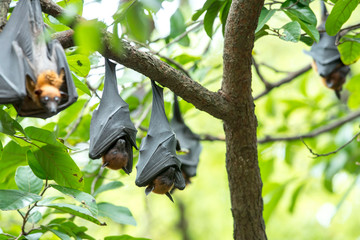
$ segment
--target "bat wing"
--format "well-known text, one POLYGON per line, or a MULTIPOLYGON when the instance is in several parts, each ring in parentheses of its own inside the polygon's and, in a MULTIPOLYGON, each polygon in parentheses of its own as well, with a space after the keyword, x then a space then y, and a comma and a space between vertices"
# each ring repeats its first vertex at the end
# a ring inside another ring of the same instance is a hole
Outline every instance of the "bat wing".
POLYGON ((322 17, 322 21, 318 29, 324 31, 320 35, 320 39, 318 43, 313 44, 310 51, 305 53, 311 56, 315 61, 317 66, 317 70, 320 76, 326 77, 332 73, 335 68, 339 66, 342 62, 340 58, 340 54, 335 44, 336 40, 336 36, 332 36, 328 35, 325 31, 325 24, 328 14, 325 5, 323 1, 321 1, 322 17))
POLYGON ((55 40, 46 43, 44 36, 44 24, 39 0, 23 0, 18 2, 11 16, 9 21, 0 37, 0 44, 5 48, 0 54, 0 59, 6 59, 5 64, 1 64, 0 71, 0 84, 1 88, 0 92, 8 90, 5 94, 1 94, 1 103, 12 103, 20 116, 47 118, 57 114, 47 112, 46 109, 36 105, 31 98, 27 97, 25 84, 26 76, 35 82, 39 73, 45 70, 52 70, 60 74, 61 68, 65 73, 64 82, 60 90, 67 94, 67 97, 59 104, 58 111, 63 110, 77 100, 77 94, 66 59, 64 51, 59 42, 55 40), (10 90, 15 86, 15 90, 10 90))
POLYGON ((201 154, 202 147, 199 140, 199 136, 193 133, 190 129, 185 123, 181 115, 178 101, 176 95, 174 95, 174 99, 173 118, 170 123, 171 127, 175 133, 178 140, 182 149, 187 149, 189 152, 183 155, 177 155, 182 164, 182 168, 184 172, 185 172, 187 176, 192 177, 196 175, 196 171, 199 160, 200 152, 201 154))
MULTIPOLYGON (((128 105, 120 96, 117 89, 117 82, 115 70, 115 64, 106 59, 105 62, 105 79, 103 95, 98 109, 93 112, 90 128, 90 142, 89 157, 93 159, 99 158, 108 150, 110 146, 120 138, 125 137, 128 144, 128 142, 137 149, 136 140, 136 135, 137 131, 131 121, 129 109, 128 105)), ((131 166, 132 169, 132 157, 131 159, 131 166)))
POLYGON ((151 81, 152 84, 153 96, 152 110, 149 128, 147 136, 142 140, 140 148, 139 159, 136 168, 137 168, 136 185, 140 186, 145 186, 151 183, 158 174, 162 172, 167 168, 172 166, 175 167, 175 187, 181 189, 185 189, 185 181, 180 171, 181 163, 176 154, 176 140, 174 132, 171 129, 165 114, 163 98, 163 89, 156 85, 154 81, 151 81))
POLYGON ((1 48, 0 55, 0 104, 19 102, 26 96, 25 79, 24 53, 18 46, 18 40, 25 39, 28 37, 28 28, 30 28, 29 21, 23 21, 30 18, 27 1, 20 1, 13 11, 9 20, 0 35, 0 44, 1 48))

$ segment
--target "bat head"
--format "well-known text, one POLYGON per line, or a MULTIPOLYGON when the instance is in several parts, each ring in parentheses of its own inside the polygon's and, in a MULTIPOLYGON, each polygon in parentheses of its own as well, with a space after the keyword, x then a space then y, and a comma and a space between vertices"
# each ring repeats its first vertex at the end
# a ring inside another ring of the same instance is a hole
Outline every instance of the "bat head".
POLYGON ((119 139, 112 147, 110 147, 108 151, 104 154, 102 158, 103 162, 103 167, 107 167, 111 169, 116 170, 123 168, 126 173, 129 174, 129 172, 125 168, 129 160, 129 154, 126 150, 125 146, 127 142, 123 139, 119 139))
POLYGON ((37 89, 36 88, 35 93, 38 97, 41 105, 49 112, 52 113, 56 113, 57 111, 57 109, 62 97, 62 94, 59 89, 51 85, 45 85, 40 88, 41 89, 37 89))

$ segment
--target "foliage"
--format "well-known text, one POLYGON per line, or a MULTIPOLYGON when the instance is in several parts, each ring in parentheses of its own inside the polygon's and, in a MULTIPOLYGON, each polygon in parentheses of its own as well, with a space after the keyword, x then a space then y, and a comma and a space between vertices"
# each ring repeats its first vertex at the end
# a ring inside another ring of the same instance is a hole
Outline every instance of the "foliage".
MULTIPOLYGON (((49 120, 25 119, 17 116, 12 105, 0 105, 0 202, 1 216, 11 212, 18 212, 18 227, 0 226, 8 234, 0 233, 0 239, 10 239, 18 236, 22 239, 37 239, 54 235, 62 239, 95 239, 94 227, 118 229, 117 224, 128 227, 112 232, 107 230, 105 239, 141 239, 122 234, 137 230, 132 226, 137 225, 139 236, 154 236, 155 240, 169 233, 177 239, 185 227, 175 233, 171 233, 179 221, 174 205, 169 211, 160 197, 144 207, 142 202, 143 192, 134 188, 130 179, 119 172, 102 171, 100 161, 90 161, 86 155, 89 138, 89 129, 92 112, 98 105, 102 89, 103 71, 95 72, 102 64, 102 58, 97 52, 104 51, 101 39, 104 30, 111 30, 116 36, 112 46, 120 51, 119 39, 125 39, 138 47, 147 49, 175 68, 186 72, 191 78, 214 91, 219 90, 222 71, 221 58, 218 54, 232 0, 206 0, 200 9, 191 9, 193 1, 186 1, 169 16, 169 32, 161 34, 162 26, 157 19, 159 11, 171 0, 131 0, 121 2, 113 15, 111 24, 97 20, 85 21, 75 27, 75 47, 66 51, 67 57, 79 95, 79 101, 49 120), (159 229, 145 228, 142 223, 146 219, 159 229), (161 213, 152 219, 148 209, 152 207, 161 213), (194 24, 200 24, 201 30, 194 24)), ((308 208, 316 212, 327 196, 336 207, 334 215, 344 205, 352 190, 357 193, 356 186, 359 173, 357 143, 352 143, 334 156, 312 159, 305 146, 299 141, 259 143, 259 159, 264 188, 264 217, 271 235, 275 239, 283 238, 290 230, 274 231, 278 226, 271 225, 284 216, 302 216, 301 209, 308 208), (314 197, 316 207, 307 202, 314 197), (345 173, 347 180, 340 179, 345 173)), ((352 67, 353 75, 345 87, 349 95, 347 103, 341 104, 314 80, 317 76, 307 73, 297 78, 295 84, 275 90, 256 102, 256 111, 259 122, 258 137, 261 141, 269 136, 290 136, 313 131, 347 115, 350 109, 359 109, 360 100, 357 96, 359 71, 352 67)), ((294 59, 293 48, 302 49, 320 40, 317 21, 319 1, 301 0, 266 1, 260 15, 255 39, 254 58, 263 60, 278 69, 297 70, 310 61, 305 56, 294 59)), ((228 193, 224 165, 224 145, 220 143, 204 143, 198 180, 183 193, 175 193, 175 202, 186 202, 187 210, 179 213, 187 215, 188 226, 194 239, 220 238, 231 235, 229 228, 219 226, 219 219, 229 219, 231 214, 216 211, 220 203, 228 208, 228 193), (208 225, 212 226, 220 233, 207 233, 208 225)), ((129 103, 132 120, 141 124, 138 141, 145 136, 150 117, 147 110, 151 100, 149 80, 129 69, 120 69, 119 85, 122 97, 129 103)), ((329 152, 343 145, 359 128, 350 121, 340 127, 311 139, 305 139, 306 143, 318 152, 329 152)), ((335 1, 325 26, 328 35, 337 35, 344 26, 355 25, 351 15, 357 17, 359 1, 350 0, 335 1)), ((220 122, 198 113, 191 104, 181 101, 181 110, 190 126, 199 133, 219 136, 222 127, 220 122)), ((360 57, 360 35, 356 32, 359 26, 339 36, 339 50, 344 64, 354 64, 360 57)), ((83 1, 71 0, 57 2, 66 9, 66 14, 58 20, 44 14, 45 21, 54 33, 69 29, 66 20, 75 14, 86 14, 83 1)), ((277 73, 263 65, 261 69, 270 80, 285 77, 285 73, 277 73)), ((170 119, 171 113, 172 95, 165 91, 165 110, 170 119)), ((255 96, 263 90, 263 85, 255 75, 253 86, 255 96)), ((293 239, 302 239, 293 233, 293 239)), ((349 226, 349 232, 357 228, 349 226)), ((312 220, 317 216, 305 217, 312 220)), ((286 228, 296 228, 295 224, 286 228)))

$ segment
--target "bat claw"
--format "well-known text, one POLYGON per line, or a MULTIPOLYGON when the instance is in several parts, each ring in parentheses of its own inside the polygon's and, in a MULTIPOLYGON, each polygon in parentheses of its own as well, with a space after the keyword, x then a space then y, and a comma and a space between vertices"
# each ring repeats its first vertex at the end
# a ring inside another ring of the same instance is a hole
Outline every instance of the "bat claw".
POLYGON ((166 192, 165 194, 174 204, 174 201, 170 193, 168 192, 166 192))
POLYGON ((145 194, 147 195, 152 192, 155 187, 153 184, 152 186, 148 186, 145 190, 145 194))

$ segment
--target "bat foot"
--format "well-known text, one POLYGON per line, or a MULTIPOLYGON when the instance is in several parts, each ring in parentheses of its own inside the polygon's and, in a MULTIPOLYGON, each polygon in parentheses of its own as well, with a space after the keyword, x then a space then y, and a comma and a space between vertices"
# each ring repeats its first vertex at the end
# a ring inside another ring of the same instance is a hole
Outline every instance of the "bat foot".
POLYGON ((170 193, 168 192, 166 192, 165 194, 174 204, 174 201, 170 193))
POLYGON ((150 194, 148 193, 151 193, 155 187, 153 184, 152 186, 148 186, 145 190, 145 194, 148 195, 150 194))

